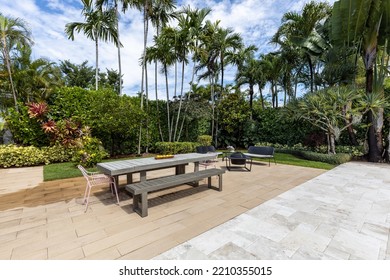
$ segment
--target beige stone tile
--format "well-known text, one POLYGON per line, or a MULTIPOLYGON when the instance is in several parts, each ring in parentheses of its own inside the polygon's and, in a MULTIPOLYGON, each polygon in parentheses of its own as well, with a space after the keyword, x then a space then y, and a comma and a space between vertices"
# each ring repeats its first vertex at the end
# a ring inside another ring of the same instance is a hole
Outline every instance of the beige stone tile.
POLYGON ((51 257, 51 259, 56 260, 79 260, 84 259, 84 255, 83 251, 81 247, 77 247, 77 248, 67 251, 61 254, 56 255, 51 257))
POLYGON ((108 248, 103 250, 96 253, 90 255, 84 258, 84 259, 89 260, 112 260, 119 259, 121 256, 119 252, 116 247, 110 247, 108 248))

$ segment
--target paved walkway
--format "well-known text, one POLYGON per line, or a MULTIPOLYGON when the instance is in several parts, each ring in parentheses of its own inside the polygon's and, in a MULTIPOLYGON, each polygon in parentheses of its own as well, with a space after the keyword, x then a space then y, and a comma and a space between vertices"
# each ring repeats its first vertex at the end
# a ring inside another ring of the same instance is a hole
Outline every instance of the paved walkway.
MULTIPOLYGON (((390 259, 390 166, 386 164, 373 164, 352 162, 340 166, 330 171, 283 165, 254 164, 252 172, 234 171, 225 173, 223 192, 207 189, 206 180, 197 188, 183 186, 150 195, 149 217, 142 218, 132 211, 132 199, 122 190, 120 194, 120 206, 115 204, 115 200, 105 187, 95 190, 87 214, 81 202, 86 183, 82 177, 41 183, 32 188, 29 173, 16 173, 12 176, 28 183, 19 190, 0 194, 0 259, 200 259, 390 259)), ((174 173, 174 169, 151 172, 148 177, 160 176, 174 173)), ((2 174, 0 189, 9 189, 9 185, 2 174)))
POLYGON ((0 169, 0 195, 5 194, 16 192, 25 189, 33 188, 43 182, 43 166, 38 166, 36 167, 24 167, 18 168, 0 169))
MULTIPOLYGON (((106 186, 95 189, 87 213, 83 213, 85 207, 81 203, 86 183, 84 177, 40 183, 38 186, 0 195, 0 259, 150 259, 221 224, 227 222, 233 218, 325 172, 324 170, 277 164, 255 163, 251 172, 239 170, 225 173, 223 177, 223 192, 207 189, 207 180, 203 180, 197 188, 186 185, 149 195, 149 216, 142 218, 132 210, 132 200, 125 191, 120 190, 120 207, 106 186)), ((148 173, 148 178, 174 174, 175 170, 171 168, 148 173)), ((28 182, 30 178, 21 173, 15 176, 28 182)), ((7 185, 7 181, 2 180, 0 184, 7 185)), ((224 163, 220 161, 220 167, 225 168, 224 163)), ((213 184, 217 184, 217 179, 213 178, 213 184)), ((192 165, 186 167, 193 170, 192 165)), ((122 182, 127 179, 123 175, 122 182)))
POLYGON ((371 260, 384 259, 390 259, 390 166, 386 164, 375 164, 351 162, 344 164, 280 195, 215 228, 200 235, 156 257, 155 259, 296 259, 365 259, 371 260))

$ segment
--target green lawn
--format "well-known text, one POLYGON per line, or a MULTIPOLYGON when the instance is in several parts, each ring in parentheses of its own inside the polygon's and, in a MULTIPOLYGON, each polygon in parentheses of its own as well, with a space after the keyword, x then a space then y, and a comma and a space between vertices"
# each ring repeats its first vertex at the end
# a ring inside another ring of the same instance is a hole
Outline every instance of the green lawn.
MULTIPOLYGON (((61 163, 51 164, 44 166, 44 181, 48 181, 60 179, 72 178, 81 176, 81 172, 78 170, 77 166, 73 163, 68 162, 66 163, 61 163)), ((284 164, 323 169, 329 170, 336 166, 321 162, 311 161, 299 158, 290 154, 276 153, 275 158, 277 163, 284 164)), ((104 161, 108 161, 130 159, 135 157, 128 157, 130 158, 112 159, 108 159, 104 161)), ((97 168, 90 168, 89 171, 97 171, 97 168)), ((268 159, 260 160, 268 163, 268 159)), ((272 161, 271 159, 271 164, 275 164, 272 161)))
MULTIPOLYGON (((299 158, 293 155, 284 153, 276 153, 275 156, 276 162, 279 163, 289 165, 301 166, 306 167, 324 169, 329 170, 335 167, 335 165, 330 164, 322 162, 315 161, 311 161, 299 158)), ((268 162, 268 159, 259 159, 260 161, 264 161, 268 162)), ((271 158, 271 164, 274 164, 272 160, 271 158)))

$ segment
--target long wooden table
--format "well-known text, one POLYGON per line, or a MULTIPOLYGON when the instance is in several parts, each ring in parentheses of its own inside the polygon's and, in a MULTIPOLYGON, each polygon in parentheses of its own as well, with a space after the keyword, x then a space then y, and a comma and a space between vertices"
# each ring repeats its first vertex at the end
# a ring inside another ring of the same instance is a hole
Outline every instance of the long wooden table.
POLYGON ((98 163, 97 167, 100 172, 115 178, 117 185, 119 181, 118 178, 121 175, 127 175, 127 183, 129 184, 133 183, 132 174, 136 173, 140 173, 140 180, 145 182, 147 170, 149 171, 166 168, 176 168, 176 174, 185 174, 185 166, 190 163, 194 163, 194 171, 198 171, 200 162, 213 159, 217 157, 221 153, 209 153, 205 154, 195 153, 188 153, 186 154, 180 154, 176 155, 172 158, 164 159, 155 159, 154 157, 115 161, 102 163, 98 163))

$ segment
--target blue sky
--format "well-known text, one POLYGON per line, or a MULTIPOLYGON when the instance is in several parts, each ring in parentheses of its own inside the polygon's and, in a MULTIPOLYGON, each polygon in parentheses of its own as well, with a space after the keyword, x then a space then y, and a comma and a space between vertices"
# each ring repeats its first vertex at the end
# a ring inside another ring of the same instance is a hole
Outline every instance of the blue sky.
MULTIPOLYGON (((4 15, 25 19, 32 31, 34 43, 33 50, 34 59, 45 57, 55 62, 67 59, 74 63, 80 63, 88 59, 90 66, 95 66, 95 53, 94 42, 88 39, 81 33, 76 35, 74 41, 68 40, 64 32, 65 24, 76 21, 83 21, 81 14, 81 0, 0 0, 1 11, 4 15)), ((194 8, 210 7, 212 11, 207 19, 214 21, 218 19, 223 27, 230 27, 243 36, 246 45, 253 44, 259 47, 262 53, 266 53, 273 49, 272 45, 268 44, 270 38, 275 32, 280 24, 283 14, 288 11, 300 11, 309 0, 222 0, 218 1, 210 0, 183 0, 178 2, 177 7, 189 5, 194 8)), ((142 51, 143 33, 142 15, 137 11, 129 9, 121 18, 120 24, 121 42, 125 46, 121 49, 124 86, 124 92, 132 96, 140 89, 141 73, 138 63, 142 51)), ((107 69, 118 69, 117 50, 112 44, 101 43, 99 51, 99 68, 103 70, 107 69)), ((226 81, 233 80, 234 70, 226 72, 226 81)), ((164 90, 163 79, 159 78, 162 84, 158 87, 162 98, 165 94, 164 90)), ((153 73, 155 68, 151 67, 149 72, 153 73)), ((335 0, 327 0, 331 5, 335 0)), ((153 88, 149 89, 154 92, 153 88)))

